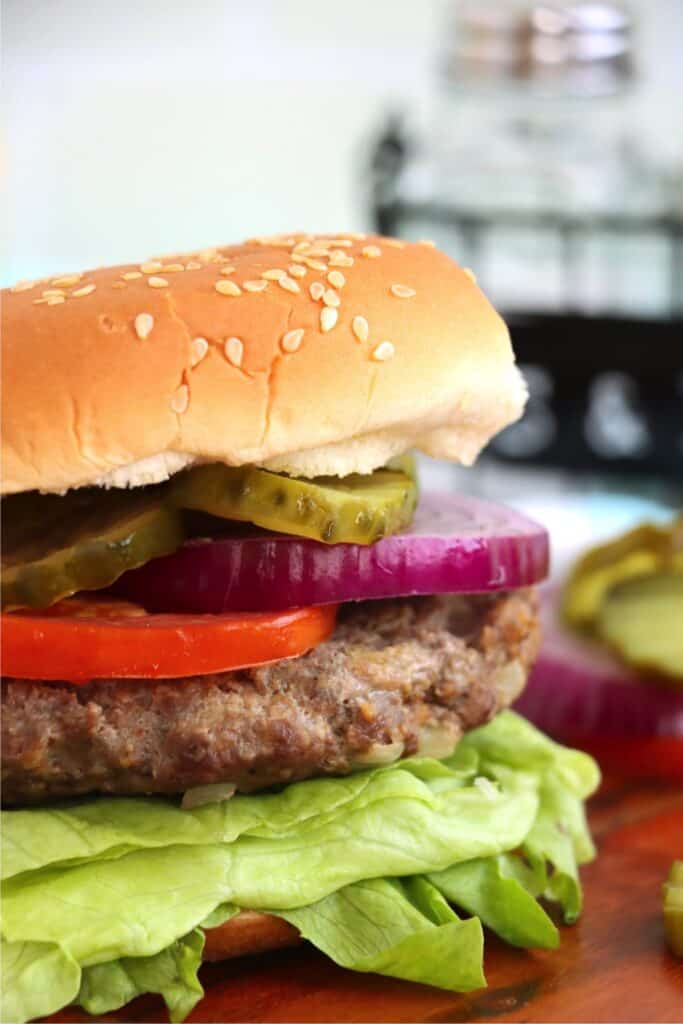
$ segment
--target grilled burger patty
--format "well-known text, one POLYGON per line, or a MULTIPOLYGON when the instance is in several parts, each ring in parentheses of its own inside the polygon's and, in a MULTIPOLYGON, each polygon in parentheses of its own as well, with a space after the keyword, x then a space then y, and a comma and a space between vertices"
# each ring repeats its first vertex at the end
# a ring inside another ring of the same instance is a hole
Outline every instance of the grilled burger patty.
POLYGON ((174 793, 207 783, 230 782, 247 791, 317 775, 344 774, 361 765, 381 763, 418 752, 446 756, 464 732, 486 722, 518 696, 540 643, 535 593, 530 590, 492 596, 444 596, 343 605, 333 637, 304 656, 253 669, 170 681, 98 680, 83 686, 16 679, 2 680, 2 794, 5 805, 92 793, 174 793))

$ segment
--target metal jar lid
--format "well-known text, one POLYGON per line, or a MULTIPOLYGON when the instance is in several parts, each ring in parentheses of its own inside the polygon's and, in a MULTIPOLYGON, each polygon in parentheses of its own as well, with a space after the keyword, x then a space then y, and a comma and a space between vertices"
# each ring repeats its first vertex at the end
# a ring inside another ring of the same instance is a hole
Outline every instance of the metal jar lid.
POLYGON ((620 91, 633 76, 633 23, 627 9, 620 4, 608 0, 536 3, 494 0, 461 0, 455 7, 451 37, 453 41, 447 56, 446 70, 449 81, 470 84, 494 84, 503 80, 528 84, 543 92, 584 96, 604 95, 620 91))

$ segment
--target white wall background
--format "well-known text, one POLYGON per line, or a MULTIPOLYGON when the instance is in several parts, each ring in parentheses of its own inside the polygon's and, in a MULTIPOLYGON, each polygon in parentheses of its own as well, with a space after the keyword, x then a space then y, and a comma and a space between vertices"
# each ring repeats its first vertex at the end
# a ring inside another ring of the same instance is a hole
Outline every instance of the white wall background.
MULTIPOLYGON (((3 68, 8 162, 6 186, 8 228, 3 281, 239 238, 254 233, 309 227, 322 230, 365 227, 359 185, 367 141, 386 110, 406 105, 417 112, 428 112, 446 0, 111 0, 5 0, 3 7, 3 68)), ((640 0, 643 83, 638 100, 640 130, 661 153, 681 153, 683 0, 640 0)))

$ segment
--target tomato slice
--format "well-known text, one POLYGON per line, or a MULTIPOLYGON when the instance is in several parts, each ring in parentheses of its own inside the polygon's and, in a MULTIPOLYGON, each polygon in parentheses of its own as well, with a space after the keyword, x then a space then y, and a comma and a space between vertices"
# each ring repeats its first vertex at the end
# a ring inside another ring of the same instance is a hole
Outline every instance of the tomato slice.
POLYGON ((181 614, 148 614, 142 607, 123 601, 71 598, 39 613, 15 612, 0 616, 3 675, 18 678, 86 683, 92 679, 127 678, 147 679, 176 678, 240 669, 300 655, 326 639, 334 628, 337 605, 302 608, 273 613, 181 614))
POLYGON ((589 736, 563 737, 562 742, 583 749, 594 756, 604 771, 629 777, 648 778, 662 778, 670 781, 683 779, 683 736, 653 736, 649 737, 631 736, 616 737, 595 735, 589 736))

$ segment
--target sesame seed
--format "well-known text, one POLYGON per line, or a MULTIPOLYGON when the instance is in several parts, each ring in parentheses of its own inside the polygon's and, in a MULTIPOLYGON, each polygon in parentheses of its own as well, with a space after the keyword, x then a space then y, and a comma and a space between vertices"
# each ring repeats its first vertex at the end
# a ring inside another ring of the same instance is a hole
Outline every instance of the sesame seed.
POLYGON ((475 285, 477 283, 477 279, 475 273, 471 268, 466 267, 462 269, 464 273, 475 285))
POLYGON ((128 281, 140 278, 144 275, 138 271, 130 271, 122 274, 122 278, 124 281, 128 281))
POLYGON ((196 260, 192 260, 187 262, 185 266, 185 270, 197 270, 202 269, 202 263, 196 260))
POLYGON ((325 306, 337 308, 339 306, 341 301, 339 296, 333 289, 326 289, 322 298, 325 306))
POLYGON ((55 286, 63 286, 68 287, 77 284, 80 280, 83 274, 77 273, 59 276, 55 278, 50 283, 55 286))
POLYGON ((429 247, 435 247, 435 242, 431 239, 418 239, 418 244, 429 247))
POLYGON ((65 294, 64 290, 59 288, 50 288, 42 291, 42 295, 47 298, 57 296, 64 296, 65 294))
POLYGON ((216 281, 214 287, 217 292, 225 296, 237 296, 241 294, 241 289, 234 281, 221 279, 216 281))
POLYGON ((309 288, 309 292, 311 297, 314 301, 319 301, 323 296, 326 290, 324 286, 321 282, 317 281, 311 284, 309 288))
POLYGON ((134 326, 136 334, 140 340, 145 340, 151 332, 154 326, 154 317, 148 313, 140 313, 135 317, 134 326))
POLYGON ((209 347, 208 341, 203 337, 195 337, 191 343, 191 355, 190 359, 192 367, 195 367, 207 354, 209 347))
POLYGON ((362 255, 368 258, 377 258, 381 256, 381 250, 378 246, 374 245, 369 245, 362 248, 362 255))
POLYGON ((346 279, 342 273, 338 270, 332 270, 327 275, 327 279, 330 284, 339 289, 343 288, 346 282, 346 279))
POLYGON ((291 293, 300 293, 300 286, 295 280, 290 277, 285 275, 278 280, 279 286, 291 293))
POLYGON ((305 276, 307 272, 306 268, 298 264, 293 264, 288 267, 288 271, 291 277, 297 278, 301 278, 305 276))
POLYGON ((18 293, 29 290, 36 286, 37 282, 33 281, 24 280, 16 283, 10 290, 14 293, 18 293))
POLYGON ((338 250, 331 255, 329 262, 329 267, 350 267, 354 265, 354 258, 338 250))
POLYGON ((281 340, 281 346, 283 350, 288 353, 296 352, 299 348, 302 342, 304 334, 304 329, 302 328, 286 331, 281 340))
POLYGON ((185 268, 183 264, 179 263, 171 263, 163 265, 163 270, 166 272, 184 272, 185 268))
POLYGON ((400 298, 410 298, 416 296, 416 291, 408 286, 396 283, 398 284, 392 284, 390 290, 393 296, 400 298))
POLYGON ((41 297, 43 298, 38 298, 33 300, 33 304, 47 304, 49 300, 47 298, 41 297))
POLYGON ((75 290, 71 293, 72 297, 80 297, 85 296, 90 294, 95 291, 96 285, 94 284, 89 284, 75 290))
POLYGON ((238 368, 242 365, 244 350, 243 342, 237 337, 229 337, 224 344, 224 350, 225 358, 234 366, 238 368))
POLYGON ((366 342, 369 335, 369 325, 367 319, 362 316, 358 315, 353 318, 352 325, 352 331, 359 342, 366 342))
POLYGON ((46 297, 46 304, 50 306, 60 304, 65 302, 65 295, 60 295, 58 296, 54 295, 46 297))
POLYGON ((149 261, 140 265, 140 271, 145 274, 153 274, 163 269, 163 263, 157 260, 152 260, 154 261, 149 261))
POLYGON ((320 260, 314 259, 308 257, 304 257, 304 261, 305 265, 312 269, 319 271, 323 271, 327 270, 327 265, 320 260))
POLYGON ((229 276, 235 273, 236 268, 231 265, 227 266, 220 267, 219 273, 225 276, 229 276))
POLYGON ((126 283, 123 281, 117 281, 112 283, 112 288, 117 289, 122 289, 126 288, 126 283))
POLYGON ((302 264, 306 263, 306 258, 300 253, 293 251, 291 254, 291 259, 297 264, 302 264))
POLYGON ((337 238, 332 240, 331 244, 338 247, 347 247, 345 248, 351 247, 353 243, 350 239, 342 238, 337 238))
POLYGON ((177 388, 172 397, 170 403, 172 411, 178 414, 183 414, 187 410, 189 403, 189 389, 186 384, 182 384, 177 388))
POLYGON ((215 257, 216 253, 216 248, 202 250, 202 251, 197 254, 199 260, 203 263, 208 263, 215 257))
POLYGON ((320 311, 320 327, 322 332, 326 333, 332 330, 336 324, 338 319, 338 313, 337 309, 326 306, 320 311))
POLYGON ((293 248, 293 253, 301 253, 311 248, 311 242, 304 240, 300 240, 293 248))
POLYGON ((395 353, 394 346, 391 341, 385 340, 380 343, 372 352, 372 358, 376 361, 385 361, 393 357, 395 353))
POLYGON ((246 280, 242 286, 245 291, 254 293, 264 291, 268 285, 268 280, 246 280))
POLYGON ((162 288, 168 286, 168 281, 164 278, 156 276, 149 276, 147 282, 149 287, 156 288, 162 288))
POLYGON ((391 247, 401 249, 405 248, 406 243, 398 239, 392 238, 384 238, 383 241, 384 244, 391 247))
POLYGON ((328 248, 321 246, 316 246, 311 248, 307 252, 307 256, 312 257, 327 257, 331 254, 328 248))
POLYGON ((274 268, 262 272, 260 276, 267 281, 279 281, 283 277, 287 277, 286 271, 280 268, 274 268))

